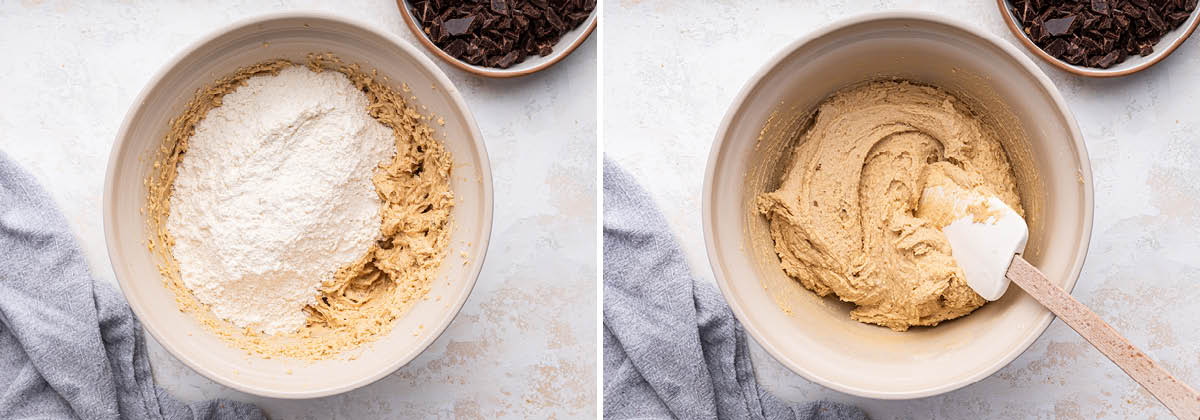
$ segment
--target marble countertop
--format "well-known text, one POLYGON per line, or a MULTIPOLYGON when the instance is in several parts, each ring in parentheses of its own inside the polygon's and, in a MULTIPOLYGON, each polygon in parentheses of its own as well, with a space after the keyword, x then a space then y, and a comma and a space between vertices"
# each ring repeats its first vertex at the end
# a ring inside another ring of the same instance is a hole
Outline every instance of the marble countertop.
MULTIPOLYGON (((174 395, 187 400, 223 397, 256 402, 274 419, 408 417, 453 418, 587 418, 596 413, 596 344, 595 135, 597 47, 594 36, 563 62, 539 74, 514 80, 482 79, 438 63, 460 89, 478 121, 490 153, 496 198, 492 240, 482 276, 459 316, 425 353, 392 375, 356 391, 320 399, 296 401, 261 398, 225 388, 188 369, 147 336, 155 379, 174 395)), ((0 1, 0 75, 0 149, 29 170, 54 196, 81 242, 93 274, 102 281, 114 282, 104 243, 101 215, 101 189, 110 148, 126 110, 151 76, 174 55, 200 37, 235 20, 280 10, 318 10, 350 18, 398 35, 417 44, 403 23, 395 1, 219 1, 200 5, 183 1, 82 2, 62 0, 0 1)))
MULTIPOLYGON (((1133 76, 1111 80, 1084 79, 1038 63, 1063 93, 1084 134, 1094 173, 1095 221, 1089 256, 1073 294, 1168 369, 1188 383, 1200 386, 1200 330, 1193 325, 1200 312, 1200 164, 1200 41, 1193 37, 1163 63, 1133 76)), ((607 0, 603 61, 605 154, 637 177, 655 198, 680 239, 695 274, 711 280, 700 220, 700 197, 709 148, 725 110, 751 74, 788 43, 835 19, 869 11, 905 9, 929 11, 951 17, 1015 43, 993 1, 955 2, 954 8, 939 0, 805 1, 780 0, 707 2, 703 7, 686 0, 607 0)), ((860 405, 875 419, 975 418, 1168 419, 1173 417, 1157 401, 1060 321, 1055 321, 1035 344, 1011 364, 981 382, 944 395, 909 401, 868 400, 826 389, 790 372, 755 344, 752 353, 759 380, 773 393, 793 402, 824 398, 860 405)))

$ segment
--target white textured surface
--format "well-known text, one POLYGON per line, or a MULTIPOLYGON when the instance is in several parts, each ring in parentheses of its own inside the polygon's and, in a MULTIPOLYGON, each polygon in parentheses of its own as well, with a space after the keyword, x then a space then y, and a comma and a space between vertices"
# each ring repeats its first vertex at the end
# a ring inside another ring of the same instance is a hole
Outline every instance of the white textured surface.
MULTIPOLYGON (((1095 219, 1090 255, 1073 294, 1184 381, 1200 386, 1200 331, 1193 322, 1200 314, 1200 178, 1200 69, 1200 42, 1193 38, 1164 62, 1137 75, 1112 81, 1077 78, 1038 62, 1064 94, 1083 131, 1092 161, 1096 196, 1095 219)), ((790 42, 835 19, 868 11, 903 9, 923 10, 947 15, 1016 43, 1003 23, 994 2, 803 0, 722 1, 648 0, 607 0, 605 14, 605 153, 637 177, 653 195, 682 242, 692 268, 700 277, 712 278, 705 252, 700 217, 702 178, 714 132, 735 94, 766 60, 790 42)), ((1033 346, 1010 365, 981 382, 949 394, 913 401, 886 401, 857 398, 812 384, 780 365, 755 344, 751 347, 759 380, 773 393, 795 402, 823 398, 861 405, 874 419, 977 418, 1136 418, 1169 419, 1169 412, 1064 324, 1056 320, 1033 346)))
MULTIPOLYGON (((595 415, 595 377, 595 113, 596 41, 589 40, 567 59, 543 73, 515 80, 490 80, 473 77, 439 63, 462 92, 480 126, 491 157, 496 200, 492 239, 481 277, 465 307, 443 336, 412 363, 378 382, 346 394, 313 400, 295 401, 258 398, 219 386, 182 365, 148 337, 155 379, 176 396, 189 400, 224 396, 259 403, 272 418, 577 418, 595 415)), ((101 189, 109 150, 124 114, 145 83, 169 58, 200 37, 237 19, 282 10, 323 10, 393 32, 415 44, 393 1, 277 2, 237 1, 198 5, 175 1, 78 2, 0 0, 0 93, 0 149, 27 168, 53 194, 82 243, 94 276, 115 284, 105 249, 101 219, 101 189)))

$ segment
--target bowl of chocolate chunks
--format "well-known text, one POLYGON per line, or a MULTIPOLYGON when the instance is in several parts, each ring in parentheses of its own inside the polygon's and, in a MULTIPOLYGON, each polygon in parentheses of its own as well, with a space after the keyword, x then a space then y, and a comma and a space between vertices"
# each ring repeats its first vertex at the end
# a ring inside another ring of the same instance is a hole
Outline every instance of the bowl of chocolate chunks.
POLYGON ((417 38, 430 52, 461 70, 483 76, 501 78, 524 76, 550 67, 563 59, 585 41, 597 25, 596 0, 397 0, 404 21, 417 38))
POLYGON ((1197 11, 1197 0, 997 0, 1001 13, 1009 28, 1027 49, 1050 64, 1068 72, 1088 77, 1116 77, 1128 75, 1148 68, 1164 59, 1187 40, 1200 23, 1200 15, 1197 11))

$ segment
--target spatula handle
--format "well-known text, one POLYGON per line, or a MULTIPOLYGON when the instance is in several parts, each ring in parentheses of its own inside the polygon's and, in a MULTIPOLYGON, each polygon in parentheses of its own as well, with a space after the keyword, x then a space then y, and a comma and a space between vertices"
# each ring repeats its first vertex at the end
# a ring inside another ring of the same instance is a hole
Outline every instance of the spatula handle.
POLYGON ((1053 284, 1035 267, 1018 255, 1014 257, 1006 276, 1018 285, 1082 336, 1146 389, 1181 419, 1200 420, 1200 394, 1165 370, 1127 340, 1107 323, 1061 288, 1053 284))

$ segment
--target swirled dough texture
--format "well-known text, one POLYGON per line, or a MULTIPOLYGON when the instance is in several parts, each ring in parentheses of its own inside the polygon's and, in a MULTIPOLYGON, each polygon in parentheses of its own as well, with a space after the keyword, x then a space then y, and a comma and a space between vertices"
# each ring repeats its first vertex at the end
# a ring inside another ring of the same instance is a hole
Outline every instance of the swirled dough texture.
POLYGON ((336 71, 345 74, 367 97, 370 105, 363 111, 391 129, 395 139, 395 155, 372 173, 372 183, 380 198, 381 225, 375 242, 355 261, 339 269, 332 278, 325 279, 313 303, 304 308, 308 316, 304 327, 295 332, 275 335, 240 327, 213 315, 211 309, 197 300, 180 279, 178 263, 173 256, 174 239, 166 228, 178 163, 186 158, 190 136, 209 110, 219 107, 223 96, 239 88, 251 77, 274 74, 295 63, 280 58, 242 68, 198 91, 178 118, 171 120, 169 130, 157 154, 152 173, 145 181, 149 192, 146 207, 149 249, 159 256, 159 268, 167 288, 173 291, 180 310, 193 314, 204 327, 236 347, 267 358, 282 357, 313 360, 329 358, 376 340, 391 332, 396 320, 428 295, 449 246, 451 215, 455 202, 451 188, 452 156, 434 136, 430 115, 421 114, 402 92, 393 89, 387 78, 361 69, 357 64, 346 64, 330 54, 308 56, 308 69, 315 71, 336 71))
POLYGON ((1014 175, 996 127, 988 125, 957 98, 937 88, 898 81, 878 81, 840 91, 820 105, 811 125, 794 147, 790 165, 778 190, 757 196, 756 209, 768 219, 771 235, 784 272, 821 297, 832 293, 844 301, 855 304, 851 318, 905 332, 910 326, 930 326, 968 314, 986 302, 967 285, 940 228, 952 220, 949 208, 936 205, 940 199, 923 206, 922 194, 927 187, 957 196, 995 195, 1023 215, 1014 175))

